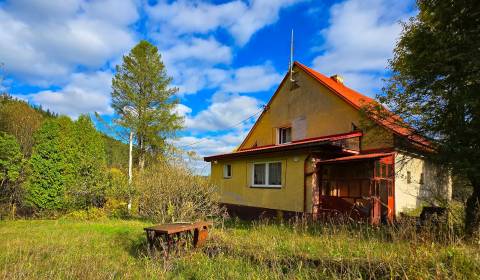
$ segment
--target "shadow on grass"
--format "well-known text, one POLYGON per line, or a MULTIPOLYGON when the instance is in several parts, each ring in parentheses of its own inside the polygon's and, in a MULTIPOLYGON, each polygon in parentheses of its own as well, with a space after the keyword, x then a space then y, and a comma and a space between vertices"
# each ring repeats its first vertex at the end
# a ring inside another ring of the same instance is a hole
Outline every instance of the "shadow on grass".
POLYGON ((115 239, 116 243, 127 251, 132 257, 139 258, 143 258, 149 255, 148 242, 145 235, 141 234, 137 234, 133 235, 127 232, 120 232, 116 234, 115 239))

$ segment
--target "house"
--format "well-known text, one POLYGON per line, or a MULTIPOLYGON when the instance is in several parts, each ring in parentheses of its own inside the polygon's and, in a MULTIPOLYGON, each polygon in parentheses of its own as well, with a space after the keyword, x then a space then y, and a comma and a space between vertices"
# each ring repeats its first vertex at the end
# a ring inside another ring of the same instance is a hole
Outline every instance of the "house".
POLYGON ((377 118, 368 119, 361 111, 364 105, 376 104, 374 100, 345 86, 340 76, 327 77, 295 61, 292 73, 286 75, 262 113, 240 146, 234 152, 205 157, 205 161, 211 162, 211 178, 220 188, 221 202, 238 214, 257 215, 261 213, 306 214, 316 218, 339 213, 346 213, 355 217, 369 219, 371 223, 391 221, 403 211, 421 206, 423 202, 435 199, 449 199, 451 195, 451 182, 449 173, 428 162, 424 156, 432 150, 430 142, 420 136, 411 133, 411 129, 377 118))

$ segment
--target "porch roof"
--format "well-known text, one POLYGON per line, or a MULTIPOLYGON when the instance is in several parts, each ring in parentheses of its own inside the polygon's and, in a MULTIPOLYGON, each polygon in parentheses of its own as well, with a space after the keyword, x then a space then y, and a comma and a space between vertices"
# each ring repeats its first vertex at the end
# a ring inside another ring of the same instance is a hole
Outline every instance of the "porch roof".
MULTIPOLYGON (((341 149, 341 147, 334 144, 334 141, 358 137, 360 137, 363 135, 361 131, 354 131, 354 132, 318 137, 293 141, 290 143, 278 145, 269 145, 245 149, 235 151, 231 153, 228 153, 204 157, 204 160, 208 162, 218 159, 229 158, 233 158, 239 156, 243 156, 257 154, 291 150, 306 148, 317 146, 328 146, 335 147, 341 149)), ((356 151, 352 151, 343 149, 341 150, 349 154, 356 153, 356 151)))
POLYGON ((318 163, 320 164, 327 163, 333 163, 344 162, 360 160, 376 159, 379 158, 390 156, 394 153, 390 152, 387 152, 389 153, 379 153, 361 154, 348 156, 331 159, 319 161, 318 163))

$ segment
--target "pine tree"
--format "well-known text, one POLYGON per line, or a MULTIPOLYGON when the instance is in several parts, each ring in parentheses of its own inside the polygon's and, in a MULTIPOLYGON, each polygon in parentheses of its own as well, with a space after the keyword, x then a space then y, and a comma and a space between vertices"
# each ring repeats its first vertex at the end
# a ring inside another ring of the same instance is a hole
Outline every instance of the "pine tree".
POLYGON ((182 127, 182 119, 172 111, 178 102, 174 96, 178 89, 169 87, 172 79, 167 76, 167 72, 156 47, 146 41, 140 41, 131 51, 128 55, 123 57, 123 64, 116 67, 116 73, 112 81, 112 107, 120 118, 116 120, 118 124, 135 132, 135 138, 138 151, 138 162, 140 169, 144 168, 147 153, 160 153, 164 151, 167 137, 171 137, 182 127))

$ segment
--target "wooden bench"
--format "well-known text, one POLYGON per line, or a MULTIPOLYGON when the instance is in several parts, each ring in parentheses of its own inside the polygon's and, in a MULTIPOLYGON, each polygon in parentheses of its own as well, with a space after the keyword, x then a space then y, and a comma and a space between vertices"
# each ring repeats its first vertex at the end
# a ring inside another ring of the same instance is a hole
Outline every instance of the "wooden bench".
POLYGON ((167 248, 162 249, 168 249, 175 243, 180 240, 184 240, 190 237, 193 232, 193 246, 196 247, 202 246, 205 242, 208 236, 208 229, 214 224, 211 222, 195 222, 193 223, 173 223, 156 225, 151 227, 143 228, 146 232, 147 238, 149 245, 149 249, 154 249, 156 241, 164 242, 167 248))

